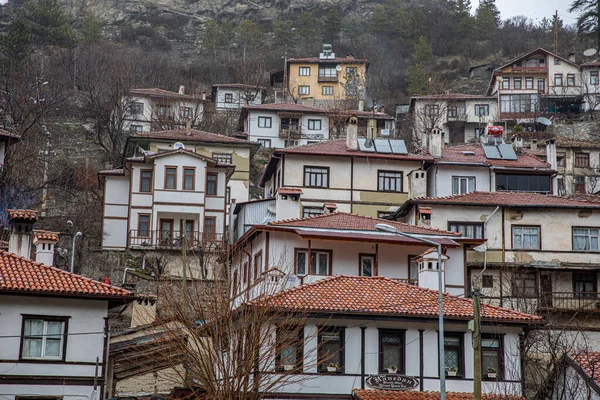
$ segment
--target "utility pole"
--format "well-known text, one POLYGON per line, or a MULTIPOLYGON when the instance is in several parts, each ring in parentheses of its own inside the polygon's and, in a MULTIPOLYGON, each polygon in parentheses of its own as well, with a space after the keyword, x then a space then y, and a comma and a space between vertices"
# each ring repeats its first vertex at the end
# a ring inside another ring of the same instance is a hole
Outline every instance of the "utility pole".
POLYGON ((558 52, 558 11, 556 10, 554 15, 553 18, 553 31, 554 35, 553 50, 556 55, 558 52))
POLYGON ((473 297, 474 319, 473 321, 474 325, 473 330, 473 345, 474 353, 473 357, 474 363, 474 373, 473 396, 473 400, 482 400, 482 369, 481 346, 480 317, 480 294, 479 288, 475 287, 474 286, 472 295, 473 297))

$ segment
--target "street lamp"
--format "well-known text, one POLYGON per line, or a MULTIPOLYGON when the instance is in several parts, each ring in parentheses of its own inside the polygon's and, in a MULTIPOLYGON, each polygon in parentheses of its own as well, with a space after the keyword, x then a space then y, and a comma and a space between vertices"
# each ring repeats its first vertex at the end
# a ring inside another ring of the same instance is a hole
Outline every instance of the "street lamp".
POLYGON ((442 245, 434 241, 410 234, 401 232, 393 226, 381 223, 374 226, 376 230, 384 232, 391 233, 419 241, 428 244, 432 245, 437 247, 438 259, 438 301, 439 313, 438 326, 439 333, 438 337, 439 355, 440 395, 440 400, 446 400, 445 362, 444 341, 444 329, 443 306, 443 282, 442 259, 442 245))

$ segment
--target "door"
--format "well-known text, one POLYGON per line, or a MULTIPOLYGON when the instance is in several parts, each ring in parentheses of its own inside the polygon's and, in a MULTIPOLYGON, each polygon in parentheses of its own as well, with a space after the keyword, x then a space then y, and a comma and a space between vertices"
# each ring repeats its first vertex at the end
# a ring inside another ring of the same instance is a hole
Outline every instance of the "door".
POLYGON ((169 246, 173 244, 173 226, 174 224, 172 219, 160 219, 160 246, 169 246))
POLYGON ((542 274, 540 277, 540 284, 541 290, 540 303, 541 301, 540 308, 552 308, 552 276, 549 274, 542 274))
POLYGON ((181 228, 182 236, 185 235, 187 247, 193 247, 194 245, 194 220, 182 220, 181 223, 181 228))

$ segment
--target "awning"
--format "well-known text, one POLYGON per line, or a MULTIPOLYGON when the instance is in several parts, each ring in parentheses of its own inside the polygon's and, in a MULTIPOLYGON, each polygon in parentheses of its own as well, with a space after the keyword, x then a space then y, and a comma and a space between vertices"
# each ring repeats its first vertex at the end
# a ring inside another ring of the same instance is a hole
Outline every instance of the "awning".
POLYGON ((419 206, 418 209, 419 213, 422 214, 432 214, 432 210, 431 207, 429 207, 419 206))

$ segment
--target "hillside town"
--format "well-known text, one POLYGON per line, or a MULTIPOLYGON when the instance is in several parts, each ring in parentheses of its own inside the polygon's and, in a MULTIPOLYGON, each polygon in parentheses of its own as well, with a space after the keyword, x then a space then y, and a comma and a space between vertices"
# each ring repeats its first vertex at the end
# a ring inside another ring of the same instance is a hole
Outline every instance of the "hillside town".
MULTIPOLYGON (((572 53, 558 45, 559 22, 556 16, 554 48, 534 47, 501 61, 470 66, 465 80, 479 83, 480 92, 442 89, 435 75, 424 80, 424 89, 395 104, 374 99, 372 61, 359 52, 336 53, 335 41, 319 43, 319 52, 281 57, 277 69, 251 71, 269 78, 213 81, 207 91, 186 85, 98 87, 101 74, 120 76, 117 68, 107 72, 99 61, 89 76, 91 87, 68 81, 63 98, 88 110, 94 117, 78 123, 73 111, 60 108, 49 88, 59 43, 40 43, 41 74, 27 91, 0 91, 0 400, 262 400, 525 400, 600 400, 600 54, 597 46, 572 53)), ((13 82, 27 82, 27 71, 14 59, 5 65, 13 82)), ((0 41, 3 50, 15 31, 20 38, 35 34, 16 24, 0 41)), ((66 51, 69 57, 87 57, 80 47, 66 51)))

